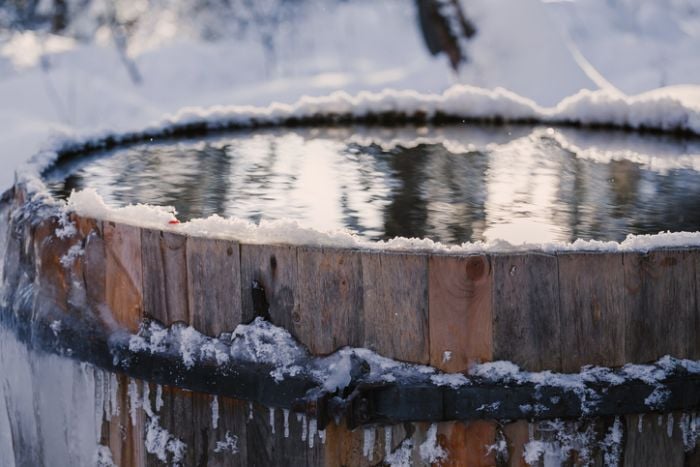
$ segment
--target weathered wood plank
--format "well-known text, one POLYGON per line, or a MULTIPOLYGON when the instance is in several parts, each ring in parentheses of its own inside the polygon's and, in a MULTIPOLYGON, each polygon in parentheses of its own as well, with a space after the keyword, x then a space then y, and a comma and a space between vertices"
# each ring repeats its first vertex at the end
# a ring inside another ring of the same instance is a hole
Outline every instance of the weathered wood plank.
POLYGON ((496 457, 494 452, 489 452, 488 447, 494 444, 496 437, 496 423, 489 421, 475 421, 466 423, 458 422, 441 423, 438 438, 441 446, 446 450, 448 457, 439 464, 443 466, 455 466, 496 467, 496 457))
POLYGON ((249 465, 247 453, 247 403, 228 398, 220 397, 216 399, 218 411, 212 406, 215 397, 203 394, 193 393, 193 424, 194 436, 193 455, 196 466, 223 467, 249 465))
POLYGON ((239 246, 237 242, 212 239, 189 237, 187 241, 186 249, 187 253, 187 270, 189 309, 191 316, 191 324, 199 331, 210 336, 217 336, 225 331, 231 331, 242 321, 241 306, 241 290, 239 246))
POLYGON ((525 420, 519 420, 507 424, 503 427, 503 431, 507 445, 508 457, 508 467, 526 467, 527 465, 524 458, 524 448, 529 439, 529 423, 525 420))
MULTIPOLYGON (((467 370, 470 364, 491 361, 493 357, 492 306, 492 277, 489 259, 485 256, 435 256, 429 258, 429 298, 430 364, 446 372, 458 372, 467 370)), ((438 439, 449 456, 440 465, 495 465, 495 454, 487 455, 484 447, 495 443, 496 423, 483 421, 470 423, 456 422, 438 423, 438 439)))
MULTIPOLYGON (((189 309, 191 314, 191 324, 201 332, 211 336, 216 336, 225 331, 232 331, 241 321, 240 250, 237 242, 192 237, 187 239, 186 247, 189 309)), ((192 458, 197 466, 228 466, 249 465, 247 442, 247 424, 248 420, 247 403, 224 397, 216 397, 216 406, 212 405, 215 397, 203 394, 191 393, 193 432, 192 458)))
POLYGON ((548 370, 561 371, 559 293, 556 256, 542 253, 528 253, 526 254, 502 254, 491 256, 494 278, 493 312, 494 316, 494 360, 509 360, 530 371, 548 370))
MULTIPOLYGON (((633 307, 634 303, 629 297, 624 286, 624 265, 621 255, 604 253, 566 253, 557 255, 559 270, 559 287, 562 353, 562 371, 567 372, 578 372, 583 365, 598 365, 611 367, 620 366, 625 363, 624 343, 625 329, 625 316, 633 307)), ((539 322, 533 322, 531 326, 538 326, 539 322)))
POLYGON ((427 256, 422 254, 378 253, 373 252, 363 254, 362 260, 363 287, 365 323, 365 346, 387 357, 416 363, 427 364, 430 360, 428 312, 428 277, 427 256))
POLYGON ((143 317, 143 275, 141 239, 141 230, 136 227, 106 221, 102 223, 105 248, 105 302, 117 322, 131 331, 136 331, 143 317))
POLYGON ((448 372, 465 371, 471 363, 489 361, 493 359, 492 304, 492 277, 489 259, 485 256, 474 256, 464 257, 435 255, 429 258, 429 306, 430 364, 448 372))
POLYGON ((159 320, 166 324, 171 324, 178 321, 190 322, 187 275, 186 254, 186 237, 178 234, 147 229, 143 229, 141 239, 143 272, 144 314, 159 320))
POLYGON ((62 263, 61 258, 67 254, 72 245, 77 244, 77 238, 71 237, 60 237, 56 235, 56 230, 60 228, 56 218, 49 218, 43 220, 33 228, 32 237, 34 244, 34 254, 37 261, 37 273, 38 285, 37 292, 41 300, 36 302, 36 306, 46 307, 46 313, 51 313, 51 307, 56 311, 68 312, 68 299, 70 294, 71 282, 69 271, 62 263))
POLYGON ((267 300, 269 304, 269 314, 273 323, 286 329, 296 336, 295 332, 296 326, 301 320, 298 301, 297 247, 283 246, 251 245, 242 244, 241 249, 241 297, 243 313, 242 318, 243 322, 249 322, 255 317, 255 313, 251 290, 253 281, 256 281, 264 287, 267 300))
POLYGON ((299 307, 300 320, 295 325, 296 333, 313 354, 329 354, 342 347, 347 346, 362 347, 364 332, 361 254, 356 251, 312 248, 299 248, 297 252, 299 307))
POLYGON ((696 297, 695 258, 691 252, 683 250, 654 251, 645 255, 637 253, 625 254, 623 258, 625 270, 625 287, 634 303, 626 316, 625 351, 625 361, 637 363, 652 362, 667 354, 680 358, 700 358, 696 353, 698 346, 697 331, 698 321, 696 297))
POLYGON ((327 465, 325 452, 326 446, 320 438, 318 432, 310 427, 311 420, 304 418, 299 422, 295 414, 289 414, 288 423, 289 435, 285 437, 284 412, 280 410, 272 411, 266 407, 254 403, 252 417, 247 426, 247 444, 249 465, 262 466, 270 466, 277 465, 292 466, 327 465), (313 432, 313 440, 309 439, 313 432))
POLYGON ((625 432, 624 455, 623 467, 655 466, 674 467, 683 467, 685 456, 681 433, 677 425, 680 414, 674 413, 670 431, 668 426, 669 420, 667 415, 659 415, 649 414, 644 416, 641 423, 642 429, 639 433, 639 417, 635 414, 624 417, 626 428, 625 432), (671 430, 671 436, 668 435, 671 430))
POLYGON ((116 375, 116 381, 118 385, 117 394, 118 409, 113 409, 117 414, 108 420, 109 445, 115 465, 141 467, 146 466, 146 452, 144 443, 145 435, 145 417, 143 411, 139 409, 134 411, 135 424, 132 420, 130 401, 128 389, 130 378, 122 375, 116 375))
MULTIPOLYGON (((156 415, 158 417, 157 424, 159 428, 168 431, 168 436, 184 442, 185 447, 180 464, 186 466, 195 466, 195 434, 196 428, 193 415, 193 393, 168 386, 162 386, 162 397, 163 405, 156 415)), ((164 465, 175 464, 172 449, 167 449, 165 453, 169 462, 163 463, 154 453, 147 453, 146 465, 159 467, 164 465)))

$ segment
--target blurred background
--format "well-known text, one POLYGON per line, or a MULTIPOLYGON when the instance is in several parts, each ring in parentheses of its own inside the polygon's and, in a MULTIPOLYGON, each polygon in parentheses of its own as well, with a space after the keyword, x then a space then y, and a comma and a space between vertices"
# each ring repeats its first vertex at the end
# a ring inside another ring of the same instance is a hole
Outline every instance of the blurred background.
POLYGON ((267 105, 273 101, 292 102, 304 95, 322 95, 341 90, 352 93, 393 88, 438 93, 457 83, 489 88, 503 87, 548 107, 583 89, 610 89, 628 96, 660 88, 674 89, 682 96, 696 96, 700 77, 700 2, 688 0, 275 0, 1 0, 0 13, 0 187, 11 185, 14 168, 41 147, 52 134, 139 127, 183 107, 240 104, 267 105))

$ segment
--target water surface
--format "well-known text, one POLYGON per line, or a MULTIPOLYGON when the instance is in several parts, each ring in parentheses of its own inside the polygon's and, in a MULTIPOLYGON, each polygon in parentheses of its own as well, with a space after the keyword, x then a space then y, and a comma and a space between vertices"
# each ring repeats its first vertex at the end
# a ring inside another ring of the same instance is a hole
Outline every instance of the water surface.
POLYGON ((700 230, 700 142, 667 137, 540 127, 492 127, 457 126, 432 128, 380 128, 352 127, 299 130, 282 129, 235 133, 201 139, 141 144, 60 164, 46 175, 52 193, 65 199, 72 189, 95 188, 111 206, 141 203, 175 206, 181 221, 217 214, 253 220, 291 218, 318 229, 348 228, 365 238, 375 240, 396 237, 424 237, 447 243, 502 239, 514 242, 572 241, 578 238, 622 241, 628 234, 700 230))

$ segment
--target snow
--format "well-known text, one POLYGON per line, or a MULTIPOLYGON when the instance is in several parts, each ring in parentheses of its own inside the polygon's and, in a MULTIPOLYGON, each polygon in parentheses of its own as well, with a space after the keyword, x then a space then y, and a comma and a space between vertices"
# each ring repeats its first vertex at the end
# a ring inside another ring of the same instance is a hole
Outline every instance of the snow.
POLYGON ((173 465, 180 465, 184 457, 187 446, 179 439, 173 436, 170 432, 159 425, 159 416, 150 417, 146 426, 145 446, 148 453, 153 454, 161 461, 170 463, 173 465))
POLYGON ((217 441, 214 450, 215 453, 220 453, 227 452, 231 454, 235 454, 239 452, 239 446, 238 448, 239 438, 236 436, 231 434, 230 431, 227 431, 223 441, 217 441))
MULTIPOLYGON (((534 120, 553 125, 557 123, 600 124, 700 134, 700 60, 700 18, 692 0, 559 1, 543 4, 534 0, 464 0, 465 9, 480 31, 466 46, 471 65, 452 76, 443 57, 432 58, 423 53, 411 8, 400 0, 387 0, 368 10, 368 2, 342 2, 329 8, 311 8, 295 26, 284 29, 273 39, 278 53, 274 61, 250 33, 235 41, 206 42, 183 32, 182 24, 171 21, 173 11, 149 19, 155 29, 137 31, 141 38, 129 51, 143 78, 141 85, 132 84, 118 54, 101 39, 90 45, 68 38, 24 31, 0 36, 0 142, 3 148, 0 175, 2 189, 21 179, 40 198, 45 187, 35 176, 55 160, 56 150, 76 142, 98 142, 102 137, 143 131, 163 132, 171 125, 203 122, 212 129, 230 124, 277 123, 286 118, 328 113, 361 116, 374 112, 443 113, 466 119, 534 120)), ((0 465, 113 465, 110 451, 97 443, 102 414, 119 415, 117 378, 64 358, 33 352, 0 327, 0 465), (19 450, 16 440, 21 438, 32 450, 19 450)), ((357 248, 465 252, 541 250, 546 251, 647 251, 654 248, 700 246, 700 233, 681 232, 629 237, 621 243, 580 241, 569 244, 468 244, 449 247, 420 238, 366 244, 347 232, 322 232, 284 221, 254 225, 235 219, 209 218, 171 226, 177 215, 172 209, 150 206, 108 207, 94 191, 73 193, 67 209, 88 216, 189 234, 261 242, 324 245, 357 248)), ((285 332, 259 322, 237 329, 232 343, 205 339, 191 328, 181 327, 174 333, 155 324, 130 340, 131 351, 176 351, 188 368, 210 359, 222 366, 233 357, 273 363, 278 382, 300 371, 299 362, 308 356, 285 332)), ((658 385, 673 364, 700 374, 700 362, 662 360, 653 365, 625 367, 620 374, 597 368, 584 369, 580 375, 524 372, 508 361, 474 366, 469 375, 495 380, 556 384, 580 392, 584 382, 599 381, 617 385, 623 376, 658 385)), ((393 362, 362 349, 347 349, 317 362, 313 372, 328 390, 340 390, 350 384, 350 355, 368 360, 371 377, 386 381, 416 372, 439 384, 460 385, 466 378, 393 362)), ((659 145, 652 158, 629 149, 629 140, 618 147, 603 134, 594 142, 578 140, 576 130, 557 129, 554 137, 562 138, 579 156, 595 160, 628 159, 660 171, 681 167, 699 169, 697 145, 680 155, 659 145)), ((159 425, 159 419, 150 412, 149 388, 129 380, 130 417, 140 405, 147 417, 146 448, 163 461, 181 462, 186 446, 159 425)), ((618 461, 622 426, 617 418, 607 437, 606 462, 613 466, 618 461)), ((679 423, 686 448, 698 438, 697 415, 683 415, 679 423)), ((412 442, 406 439, 385 460, 391 465, 411 465, 412 442)), ((216 452, 238 452, 238 438, 228 432, 216 445, 216 452)), ((64 215, 57 235, 68 238, 75 234, 75 227, 64 215)), ((534 440, 526 453, 539 458, 548 449, 534 440)), ((309 444, 314 442, 311 424, 303 417, 303 436, 309 444)), ((155 412, 163 407, 162 386, 156 386, 155 412)), ((653 408, 664 396, 660 386, 647 403, 653 408)), ((81 251, 72 248, 64 263, 69 265, 81 251)), ((433 456, 439 448, 434 442, 425 452, 433 456)), ((62 331, 58 319, 52 331, 62 331)))
POLYGON ((429 464, 437 463, 447 458, 448 452, 437 443, 437 424, 431 424, 426 434, 426 439, 419 447, 419 452, 422 460, 429 464))

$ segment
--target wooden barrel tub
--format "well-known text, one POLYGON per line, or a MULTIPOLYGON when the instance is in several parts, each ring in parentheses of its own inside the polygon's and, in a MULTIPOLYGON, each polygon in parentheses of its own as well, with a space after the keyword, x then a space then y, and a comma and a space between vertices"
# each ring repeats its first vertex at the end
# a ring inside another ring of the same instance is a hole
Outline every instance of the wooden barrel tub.
POLYGON ((207 336, 218 336, 260 316, 285 329, 313 355, 328 355, 346 346, 369 349, 389 359, 431 366, 447 373, 466 372, 472 364, 507 360, 529 372, 577 373, 586 365, 618 368, 631 363, 648 364, 666 357, 700 361, 700 250, 694 246, 620 252, 534 251, 458 253, 409 250, 401 251, 284 244, 255 244, 179 233, 177 224, 150 228, 69 213, 21 183, 3 195, 1 210, 5 232, 3 282, 10 289, 20 291, 23 284, 38 284, 33 301, 11 296, 2 321, 26 341, 117 373, 120 412, 103 420, 102 443, 110 448, 116 465, 158 465, 164 460, 147 448, 150 415, 131 406, 131 389, 149 390, 151 401, 162 390, 159 426, 187 445, 180 462, 185 465, 378 465, 408 453, 413 464, 434 462, 443 465, 525 465, 523 452, 529 440, 554 440, 565 424, 570 434, 587 432, 595 442, 585 457, 580 444, 567 453, 569 465, 580 465, 583 459, 602 466, 613 451, 623 465, 700 465, 696 434, 688 446, 688 434, 672 421, 687 420, 687 429, 695 433, 695 412, 700 404, 700 376, 692 372, 673 374, 662 382, 634 381, 608 387, 597 381, 599 404, 586 413, 568 391, 529 383, 487 384, 477 378, 459 388, 438 384, 388 384, 381 388, 357 385, 355 394, 334 410, 327 393, 311 398, 307 382, 291 378, 281 386, 269 378, 269 367, 236 367, 232 377, 217 373, 216 368, 194 368, 143 354, 126 365, 113 359, 115 336, 135 334, 147 319, 169 326, 184 322, 207 336), (662 385, 666 396, 655 406, 647 402, 652 393, 662 385), (235 435, 236 453, 226 453, 220 442, 235 435), (426 449, 432 436, 443 453, 435 457, 426 449), (621 438, 605 447, 606 436, 619 432, 621 438), (83 253, 65 259, 76 244, 83 253), (67 225, 75 225, 75 232, 65 234, 67 225), (62 322, 59 333, 50 323, 62 322), (76 293, 85 299, 76 305, 76 293))

